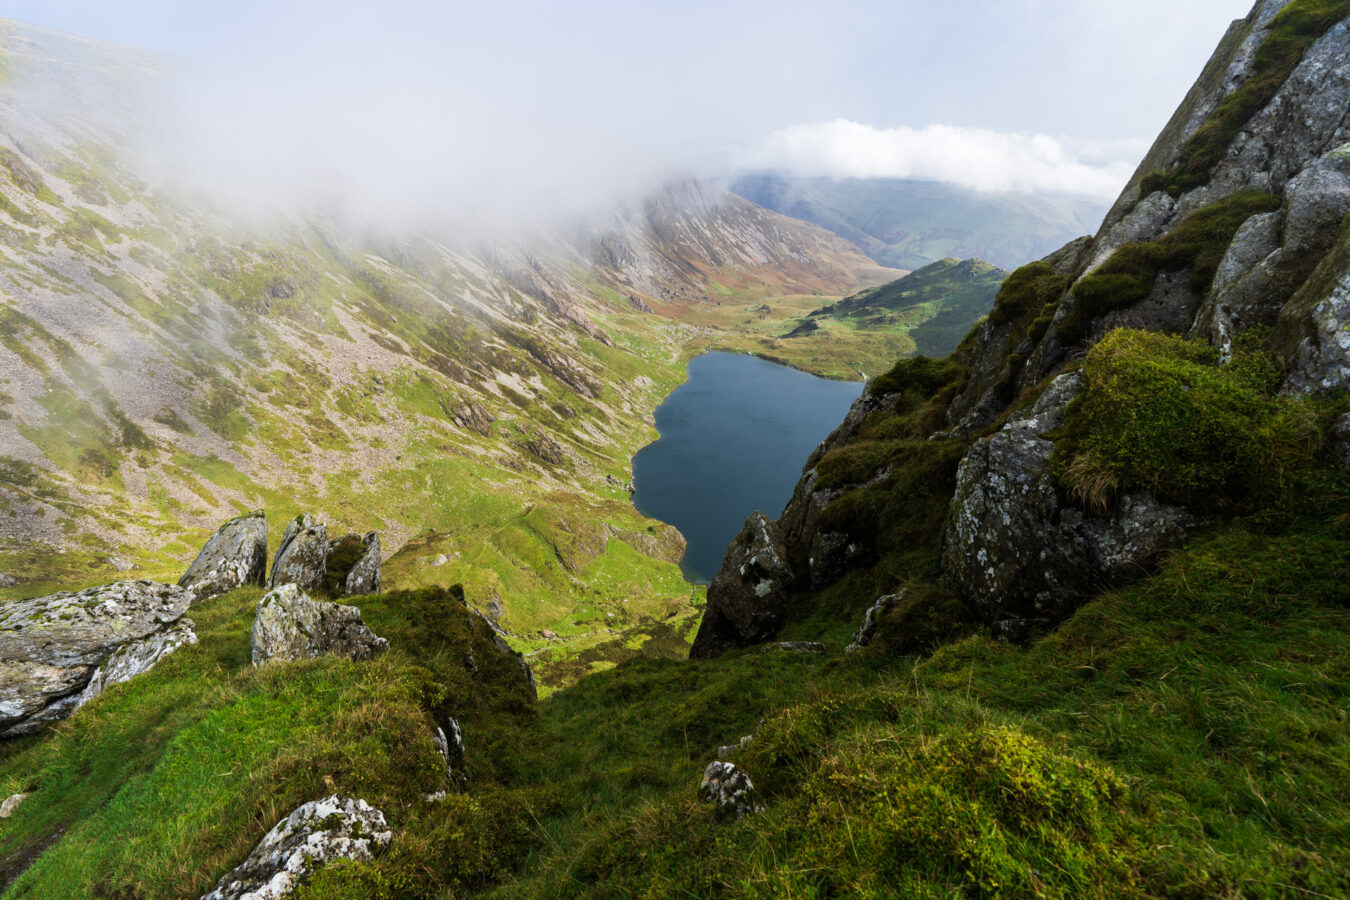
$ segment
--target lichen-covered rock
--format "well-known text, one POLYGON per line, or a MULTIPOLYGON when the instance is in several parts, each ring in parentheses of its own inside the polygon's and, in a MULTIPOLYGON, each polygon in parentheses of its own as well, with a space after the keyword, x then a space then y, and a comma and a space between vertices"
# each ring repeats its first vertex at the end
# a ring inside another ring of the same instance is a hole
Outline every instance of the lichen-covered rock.
POLYGON ((382 555, 378 533, 373 531, 366 534, 362 539, 364 551, 346 575, 342 585, 346 596, 377 594, 382 589, 381 574, 382 555))
POLYGON ((1286 390, 1299 393, 1332 391, 1350 388, 1350 224, 1341 228, 1336 244, 1281 311, 1271 340, 1288 364, 1286 390))
POLYGON ((226 522, 207 542, 179 581, 179 586, 192 590, 199 600, 214 596, 247 584, 263 584, 266 574, 267 548, 267 526, 264 511, 257 510, 226 522))
POLYGON ((715 804, 722 815, 735 818, 761 811, 764 807, 755 788, 747 775, 732 763, 723 761, 716 761, 707 765, 699 790, 700 800, 715 804))
POLYGON ((312 599, 294 584, 287 584, 264 595, 258 602, 251 638, 253 664, 257 666, 272 661, 290 661, 312 659, 325 654, 333 654, 356 660, 365 660, 386 651, 388 640, 377 636, 362 622, 360 610, 355 607, 312 599))
POLYGON ((743 529, 727 548, 722 567, 709 585, 707 607, 690 653, 691 658, 706 659, 718 656, 733 648, 747 646, 773 637, 782 623, 793 575, 787 560, 787 552, 777 525, 757 510, 747 520, 743 529))
POLYGON ((1058 377, 1028 414, 1013 419, 990 439, 976 443, 961 464, 943 545, 942 568, 945 582, 1003 637, 1019 638, 1032 626, 1057 623, 1101 587, 1139 576, 1163 549, 1176 543, 1205 520, 1183 508, 1162 504, 1146 494, 1125 495, 1110 516, 1095 516, 1064 500, 1051 477, 1049 462, 1054 445, 1044 434, 1062 425, 1065 405, 1081 388, 1081 376, 1075 373, 1058 377))
POLYGON ((121 645, 95 670, 88 683, 75 701, 74 708, 78 708, 98 696, 110 686, 126 681, 153 668, 161 659, 183 646, 199 643, 191 619, 182 618, 161 630, 153 633, 141 640, 121 645))
POLYGON ((9 818, 23 801, 28 797, 28 793, 16 793, 8 797, 2 802, 0 802, 0 819, 9 818))
POLYGON ((823 643, 807 641, 786 641, 766 644, 759 648, 759 653, 776 652, 786 652, 810 655, 819 655, 827 653, 827 648, 823 643))
POLYGON ((865 612, 863 620, 849 645, 845 649, 845 654, 854 653, 868 645, 875 635, 880 618, 887 612, 899 603, 905 595, 901 593, 883 595, 865 612))
POLYGON ((191 621, 182 618, 195 598, 193 593, 173 585, 144 581, 126 581, 75 593, 61 592, 30 600, 16 601, 0 606, 0 737, 31 733, 67 715, 107 687, 148 670, 161 658, 186 643, 196 643, 191 621))
POLYGON ((286 584, 295 584, 303 590, 312 590, 322 585, 325 576, 330 549, 326 525, 315 521, 309 514, 303 514, 290 521, 283 533, 274 561, 268 588, 273 589, 286 584))
POLYGON ((292 892, 309 872, 336 859, 370 860, 378 852, 388 848, 392 835, 381 811, 370 806, 364 800, 345 798, 334 795, 301 806, 270 830, 241 864, 221 878, 213 890, 202 896, 202 900, 272 900, 292 892))

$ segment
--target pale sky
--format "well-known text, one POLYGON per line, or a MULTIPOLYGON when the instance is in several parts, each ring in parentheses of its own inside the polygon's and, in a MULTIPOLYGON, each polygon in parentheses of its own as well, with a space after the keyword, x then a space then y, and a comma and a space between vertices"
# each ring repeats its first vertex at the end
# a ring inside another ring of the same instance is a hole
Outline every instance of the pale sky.
POLYGON ((1252 0, 925 0, 721 2, 412 2, 408 0, 233 0, 211 3, 152 0, 0 0, 0 16, 175 55, 191 63, 176 89, 188 119, 171 127, 175 152, 190 149, 179 168, 211 171, 221 180, 294 185, 312 170, 359 191, 372 168, 385 170, 380 197, 400 209, 407 198, 385 195, 452 188, 440 202, 487 203, 470 197, 472 184, 513 182, 520 197, 548 194, 567 206, 611 184, 627 189, 676 169, 716 174, 747 168, 775 168, 800 174, 920 177, 991 189, 1053 190, 1112 197, 1186 92, 1232 19, 1247 15, 1252 0), (193 156, 203 147, 215 155, 205 162, 193 156))

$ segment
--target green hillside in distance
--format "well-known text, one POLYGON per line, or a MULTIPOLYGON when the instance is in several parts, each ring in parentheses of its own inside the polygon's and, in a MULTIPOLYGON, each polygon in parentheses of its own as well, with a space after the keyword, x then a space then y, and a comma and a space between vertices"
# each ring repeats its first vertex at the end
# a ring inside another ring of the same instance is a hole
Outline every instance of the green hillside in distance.
POLYGON ((914 269, 947 257, 976 257, 1010 268, 1044 256, 1074 238, 1095 230, 1108 205, 1096 200, 1005 192, 980 192, 949 184, 903 179, 813 178, 766 174, 741 175, 729 184, 730 191, 768 209, 822 226, 854 243, 876 262, 897 268, 914 269))
POLYGON ((929 356, 944 356, 952 352, 974 323, 989 312, 1002 282, 1010 273, 982 260, 946 258, 930 264, 887 284, 863 291, 812 311, 811 318, 832 318, 845 320, 862 329, 891 329, 904 326, 918 353, 929 356))

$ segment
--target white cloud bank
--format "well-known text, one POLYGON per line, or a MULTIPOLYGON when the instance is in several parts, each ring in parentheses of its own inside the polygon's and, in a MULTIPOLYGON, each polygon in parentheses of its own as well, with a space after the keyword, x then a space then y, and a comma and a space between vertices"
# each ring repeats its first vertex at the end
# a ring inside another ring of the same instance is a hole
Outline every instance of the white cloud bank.
POLYGON ((803 176, 874 178, 905 178, 945 182, 983 191, 1007 191, 1069 194, 1112 200, 1126 184, 1145 148, 1142 142, 1117 142, 1107 145, 1094 145, 1037 134, 1011 133, 938 124, 919 128, 900 127, 880 129, 843 118, 828 122, 800 125, 776 131, 741 155, 737 162, 745 169, 778 171, 803 176))

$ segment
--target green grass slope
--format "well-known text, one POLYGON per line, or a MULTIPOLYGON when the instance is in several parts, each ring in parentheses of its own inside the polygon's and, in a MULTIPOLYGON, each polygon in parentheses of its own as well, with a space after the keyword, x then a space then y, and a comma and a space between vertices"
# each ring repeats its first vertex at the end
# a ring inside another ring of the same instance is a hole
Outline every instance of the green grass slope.
POLYGON ((953 351, 975 322, 990 312, 1001 283, 1009 273, 981 260, 948 258, 934 262, 885 285, 864 291, 813 311, 810 318, 841 320, 861 330, 902 330, 914 343, 917 353, 942 358, 953 351))

